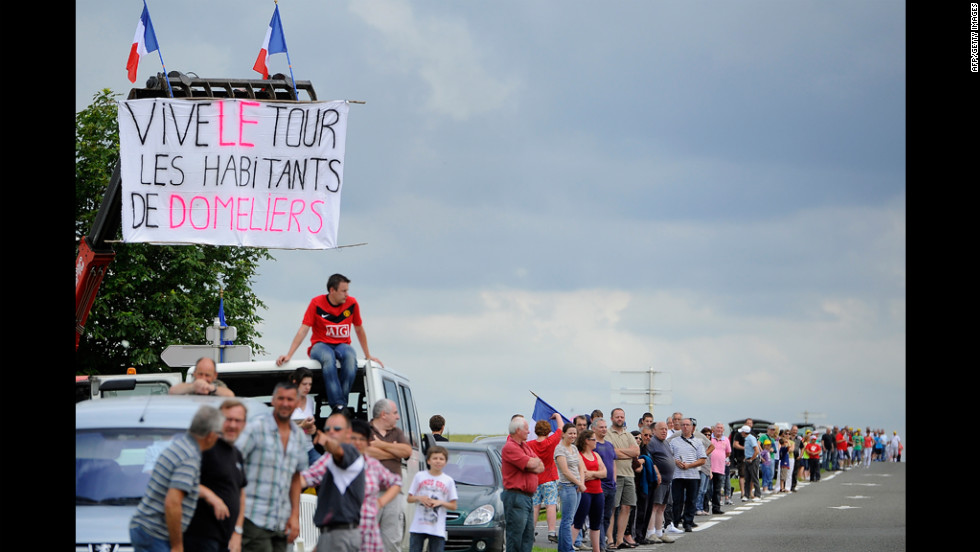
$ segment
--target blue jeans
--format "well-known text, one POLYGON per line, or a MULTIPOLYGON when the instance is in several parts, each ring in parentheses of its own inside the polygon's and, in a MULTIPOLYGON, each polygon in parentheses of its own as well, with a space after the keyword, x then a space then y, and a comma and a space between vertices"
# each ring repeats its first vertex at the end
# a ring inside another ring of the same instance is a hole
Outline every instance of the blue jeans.
MULTIPOLYGON (((520 552, 529 551, 533 548, 535 520, 533 518, 533 502, 531 496, 516 491, 506 490, 502 494, 502 501, 505 514, 506 530, 506 552, 520 552)), ((565 515, 563 511, 563 521, 565 515)))
POLYGON ((168 539, 160 539, 149 534, 142 527, 134 526, 129 528, 131 544, 136 552, 170 552, 171 548, 168 539))
POLYGON ((559 483, 559 497, 561 505, 561 513, 562 515, 558 533, 558 552, 572 552, 571 528, 573 523, 573 519, 578 507, 580 496, 578 489, 574 484, 564 483, 559 483))
POLYGON ((696 501, 696 511, 707 510, 704 506, 705 498, 707 492, 710 486, 711 480, 709 476, 703 472, 700 472, 700 481, 696 501))
POLYGON ((607 537, 607 533, 611 528, 611 524, 612 516, 615 510, 615 502, 616 488, 614 484, 611 486, 603 486, 603 522, 600 528, 600 546, 605 546, 607 537))
POLYGON ((773 463, 771 460, 768 464, 760 464, 760 469, 761 483, 762 489, 767 490, 772 490, 773 484, 773 463))
POLYGON ((424 540, 428 540, 428 552, 444 552, 445 540, 444 538, 422 533, 410 533, 409 552, 422 552, 424 540))
POLYGON ((350 344, 329 344, 318 342, 313 345, 309 355, 311 359, 318 361, 321 365, 323 378, 328 404, 332 407, 347 405, 349 394, 356 375, 356 352, 350 344), (339 375, 335 364, 336 360, 340 362, 339 375))

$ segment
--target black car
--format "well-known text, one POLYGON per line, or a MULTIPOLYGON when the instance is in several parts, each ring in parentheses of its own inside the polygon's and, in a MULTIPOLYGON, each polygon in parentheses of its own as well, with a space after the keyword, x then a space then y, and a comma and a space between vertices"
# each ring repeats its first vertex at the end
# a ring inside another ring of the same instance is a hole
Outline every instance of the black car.
POLYGON ((449 457, 444 472, 455 480, 458 495, 457 509, 447 512, 446 530, 448 534, 445 551, 500 552, 504 550, 505 521, 501 495, 503 490, 500 453, 496 447, 487 443, 468 443, 447 441, 436 443, 449 450, 449 457))

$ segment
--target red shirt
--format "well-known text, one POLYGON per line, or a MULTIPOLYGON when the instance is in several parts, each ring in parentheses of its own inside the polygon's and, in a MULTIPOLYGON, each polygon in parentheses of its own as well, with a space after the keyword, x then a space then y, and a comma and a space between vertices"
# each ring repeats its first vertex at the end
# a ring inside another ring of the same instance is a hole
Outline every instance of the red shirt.
POLYGON ((554 458, 554 452, 557 445, 561 440, 562 436, 562 432, 557 430, 541 441, 536 440, 529 440, 527 443, 536 456, 541 459, 544 465, 544 471, 538 474, 538 485, 548 482, 557 480, 559 476, 556 464, 554 458))
POLYGON ((509 435, 502 451, 502 476, 505 490, 518 490, 530 494, 536 491, 538 483, 538 475, 524 470, 530 459, 537 457, 526 441, 519 444, 509 435))
POLYGON ((325 294, 312 298, 304 315, 303 324, 312 327, 311 345, 306 354, 308 354, 314 343, 321 342, 332 344, 351 343, 352 326, 361 326, 362 322, 358 304, 355 298, 348 296, 345 302, 338 306, 331 305, 325 294))
POLYGON ((822 449, 821 445, 815 442, 809 442, 805 447, 805 449, 811 459, 820 459, 822 449))
POLYGON ((839 432, 836 437, 836 448, 840 451, 847 451, 848 443, 845 436, 844 432, 839 432))

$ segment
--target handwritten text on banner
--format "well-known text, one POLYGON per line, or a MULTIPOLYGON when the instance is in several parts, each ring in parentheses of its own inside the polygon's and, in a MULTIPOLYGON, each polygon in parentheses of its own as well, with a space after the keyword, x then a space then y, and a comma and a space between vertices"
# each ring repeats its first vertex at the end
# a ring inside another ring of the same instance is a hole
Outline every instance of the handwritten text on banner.
POLYGON ((336 247, 343 174, 348 107, 345 101, 297 103, 228 99, 140 99, 120 101, 118 112, 122 185, 122 211, 123 239, 128 242, 190 243, 296 249, 324 249, 336 247))

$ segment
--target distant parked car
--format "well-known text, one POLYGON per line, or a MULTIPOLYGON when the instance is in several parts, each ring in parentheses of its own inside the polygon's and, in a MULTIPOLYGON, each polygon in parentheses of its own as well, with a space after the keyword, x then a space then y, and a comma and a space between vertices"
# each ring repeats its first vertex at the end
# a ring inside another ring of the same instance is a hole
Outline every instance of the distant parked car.
POLYGON ((484 444, 493 446, 500 455, 503 447, 506 442, 508 435, 504 435, 502 436, 478 437, 474 439, 474 443, 484 444))
POLYGON ((454 479, 458 491, 457 509, 448 512, 446 525, 448 536, 445 547, 446 551, 503 552, 504 546, 505 520, 501 495, 503 490, 500 453, 495 442, 466 443, 449 441, 436 443, 449 450, 449 460, 443 472, 454 479))

